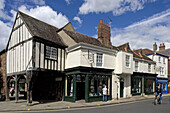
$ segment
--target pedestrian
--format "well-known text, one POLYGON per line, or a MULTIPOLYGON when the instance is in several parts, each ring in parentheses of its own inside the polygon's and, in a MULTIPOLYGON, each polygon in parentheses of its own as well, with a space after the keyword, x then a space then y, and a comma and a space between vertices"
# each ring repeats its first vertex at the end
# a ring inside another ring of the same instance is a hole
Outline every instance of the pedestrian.
POLYGON ((14 94, 14 88, 12 86, 10 90, 11 96, 15 95, 14 94))
POLYGON ((160 96, 160 103, 162 103, 162 88, 158 85, 156 88, 155 92, 155 96, 156 100, 158 95, 160 96))
POLYGON ((102 90, 103 90, 103 102, 107 101, 107 89, 106 84, 102 90))

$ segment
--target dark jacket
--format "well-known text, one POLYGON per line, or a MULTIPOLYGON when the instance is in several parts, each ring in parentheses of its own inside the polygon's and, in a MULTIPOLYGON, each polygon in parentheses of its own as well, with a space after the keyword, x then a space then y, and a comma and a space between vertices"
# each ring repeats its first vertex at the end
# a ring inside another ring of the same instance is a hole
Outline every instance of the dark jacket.
POLYGON ((162 90, 161 86, 159 90, 157 86, 156 88, 156 91, 155 92, 159 93, 157 94, 161 93, 162 95, 162 90))

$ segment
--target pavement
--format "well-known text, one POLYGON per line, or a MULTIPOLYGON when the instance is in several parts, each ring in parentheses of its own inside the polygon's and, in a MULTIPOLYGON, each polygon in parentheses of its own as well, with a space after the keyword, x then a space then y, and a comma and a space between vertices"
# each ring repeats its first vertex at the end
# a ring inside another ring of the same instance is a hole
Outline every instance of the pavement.
MULTIPOLYGON (((122 98, 118 100, 115 100, 115 99, 105 102, 100 101, 96 102, 85 103, 85 101, 84 100, 76 101, 75 103, 63 101, 54 102, 50 102, 42 103, 37 101, 33 101, 32 106, 27 106, 27 101, 25 100, 19 100, 16 104, 15 100, 9 101, 0 101, 0 112, 8 112, 31 111, 40 111, 55 110, 70 109, 75 108, 90 107, 103 106, 107 105, 118 104, 132 102, 136 101, 153 99, 154 97, 154 95, 147 95, 143 96, 135 96, 127 98, 122 98)), ((170 94, 164 94, 163 97, 166 96, 170 96, 170 94)))

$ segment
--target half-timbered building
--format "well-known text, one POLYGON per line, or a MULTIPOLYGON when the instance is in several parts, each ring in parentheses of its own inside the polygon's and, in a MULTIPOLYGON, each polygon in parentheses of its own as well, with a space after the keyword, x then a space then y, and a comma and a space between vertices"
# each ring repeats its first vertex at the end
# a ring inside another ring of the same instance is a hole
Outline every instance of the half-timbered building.
POLYGON ((11 96, 8 90, 12 87, 16 90, 14 95, 17 102, 19 97, 20 93, 26 94, 27 91, 27 97, 29 104, 32 100, 52 100, 50 99, 60 100, 62 99, 63 79, 63 75, 65 60, 65 50, 66 46, 61 40, 60 36, 55 32, 59 29, 57 28, 23 13, 18 10, 16 17, 11 33, 9 39, 6 50, 7 52, 7 87, 8 85, 7 92, 7 100, 11 96))

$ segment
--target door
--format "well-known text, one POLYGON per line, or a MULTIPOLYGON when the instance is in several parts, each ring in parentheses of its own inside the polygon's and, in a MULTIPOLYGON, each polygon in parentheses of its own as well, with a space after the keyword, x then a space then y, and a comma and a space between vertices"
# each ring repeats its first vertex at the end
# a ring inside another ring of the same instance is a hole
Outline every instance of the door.
POLYGON ((120 82, 120 97, 123 97, 124 86, 124 82, 120 82))
POLYGON ((77 92, 76 90, 77 94, 77 100, 85 99, 85 82, 77 82, 77 92))

